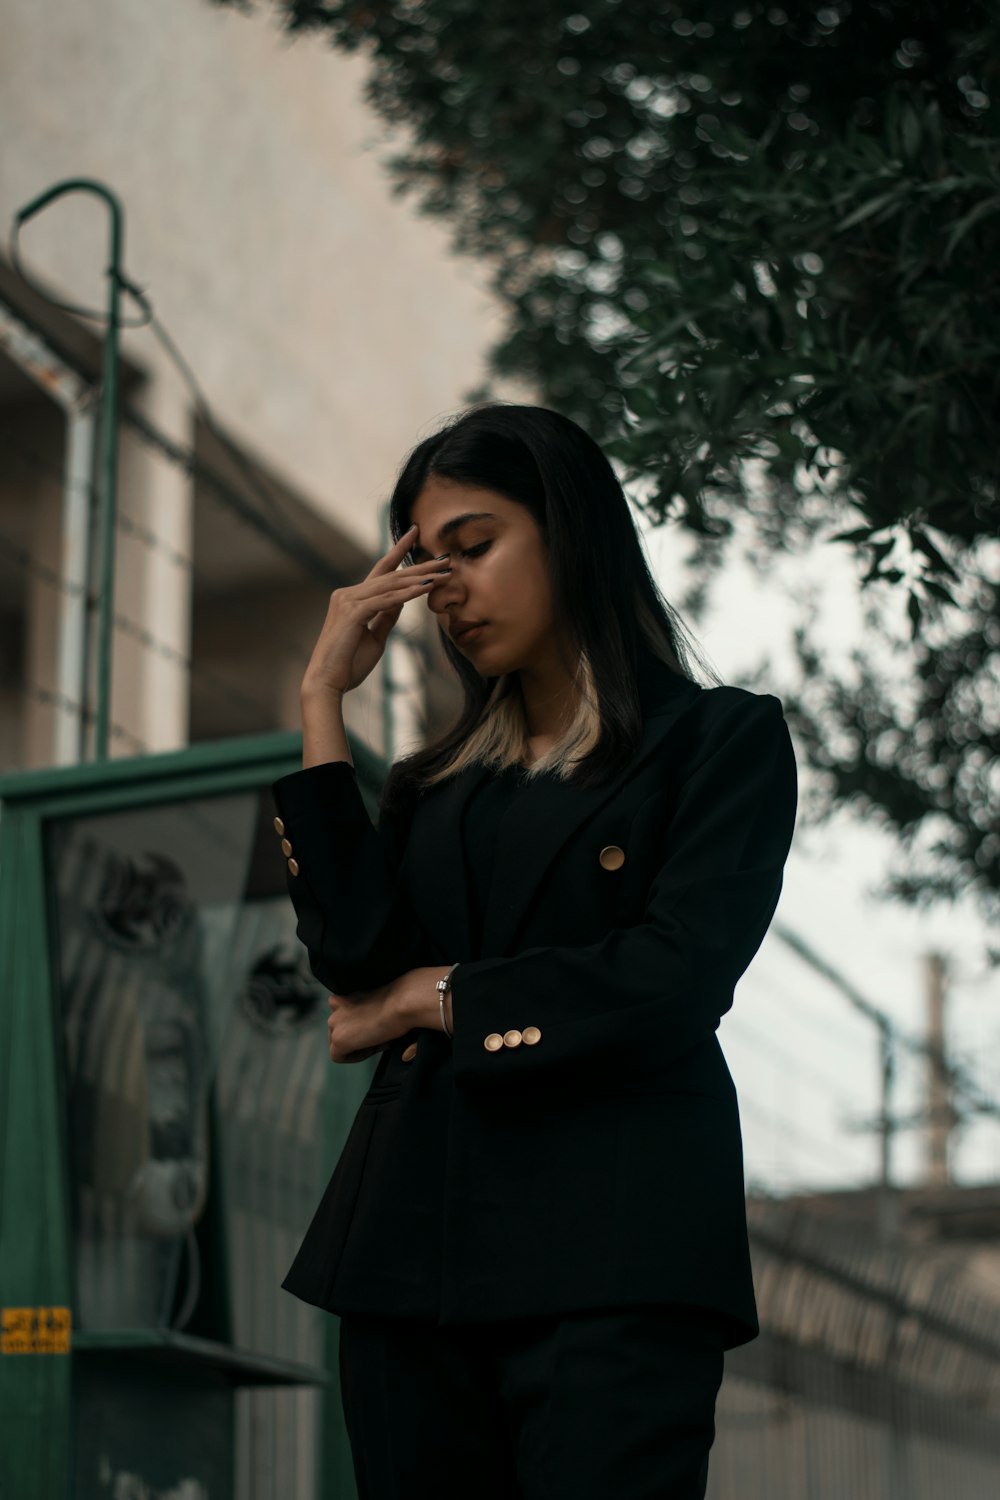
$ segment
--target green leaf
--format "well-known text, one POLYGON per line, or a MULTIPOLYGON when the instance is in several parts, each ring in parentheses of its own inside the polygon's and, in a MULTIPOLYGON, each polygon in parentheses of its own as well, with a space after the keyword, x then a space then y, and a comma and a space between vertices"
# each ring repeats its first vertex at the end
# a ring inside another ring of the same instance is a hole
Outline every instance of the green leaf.
POLYGON ((968 232, 980 221, 1000 209, 1000 195, 996 195, 979 203, 954 226, 946 242, 943 254, 945 262, 949 261, 955 249, 968 232))
POLYGON ((919 154, 923 139, 923 130, 920 118, 915 109, 907 103, 901 111, 901 132, 903 152, 910 161, 915 161, 919 154))
POLYGON ((952 605, 957 607, 957 602, 947 587, 929 578, 924 578, 922 581, 924 589, 933 596, 952 605))
POLYGON ((905 193, 897 187, 886 193, 882 194, 862 205, 835 226, 835 232, 840 233, 847 229, 856 225, 871 217, 890 204, 901 201, 905 193))
POLYGON ((836 533, 827 538, 828 541, 837 541, 854 542, 867 541, 878 527, 865 526, 836 533))
POLYGON ((679 295, 681 291, 681 285, 675 268, 668 263, 658 262, 642 262, 637 268, 643 279, 651 285, 663 287, 679 295))
POLYGON ((942 554, 922 528, 913 525, 910 530, 912 544, 925 554, 936 566, 936 570, 945 572, 949 576, 958 581, 960 576, 953 566, 942 554))
POLYGON ((907 610, 911 623, 911 640, 915 640, 919 630, 922 617, 922 608, 921 603, 916 593, 911 590, 908 596, 907 610))

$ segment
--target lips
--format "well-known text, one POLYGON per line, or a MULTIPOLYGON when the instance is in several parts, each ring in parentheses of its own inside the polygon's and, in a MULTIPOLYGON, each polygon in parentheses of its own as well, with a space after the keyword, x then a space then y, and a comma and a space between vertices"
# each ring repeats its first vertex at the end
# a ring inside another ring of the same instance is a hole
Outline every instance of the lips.
POLYGON ((459 644, 466 640, 477 636, 479 632, 483 629, 488 622, 478 622, 475 624, 463 626, 457 629, 453 636, 454 643, 459 644))

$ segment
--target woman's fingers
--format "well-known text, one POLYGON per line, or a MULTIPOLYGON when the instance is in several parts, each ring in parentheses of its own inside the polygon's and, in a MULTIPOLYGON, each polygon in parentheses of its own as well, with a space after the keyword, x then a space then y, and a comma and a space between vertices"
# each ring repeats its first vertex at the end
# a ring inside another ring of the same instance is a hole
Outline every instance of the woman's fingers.
POLYGON ((382 557, 378 559, 370 571, 368 578, 394 571, 416 542, 419 533, 418 528, 414 526, 397 540, 382 557))
POLYGON ((338 1027, 343 1035, 344 1016, 338 1017, 336 1007, 346 1001, 350 1001, 353 997, 330 994, 327 999, 332 1011, 327 1020, 328 1038, 328 1050, 331 1061, 337 1063, 349 1063, 360 1062, 382 1050, 384 1043, 358 1048, 344 1048, 342 1040, 338 1045, 336 1034, 338 1027))
POLYGON ((391 597, 394 592, 446 575, 451 569, 446 556, 439 558, 432 558, 424 562, 377 573, 373 572, 358 583, 348 587, 348 591, 356 597, 368 599, 391 597))
POLYGON ((384 611, 395 611, 397 619, 404 603, 413 598, 429 593, 435 582, 448 576, 450 570, 438 560, 420 567, 365 579, 361 583, 336 590, 331 597, 331 606, 341 608, 358 623, 364 623, 371 630, 371 621, 384 611))
POLYGON ((431 593, 435 582, 448 575, 436 561, 431 570, 421 569, 415 579, 409 571, 367 579, 359 584, 338 589, 332 594, 324 633, 331 641, 324 669, 331 683, 348 689, 364 679, 380 657, 386 640, 407 601, 431 593))
POLYGON ((332 1011, 327 1021, 330 1060, 337 1063, 359 1062, 386 1050, 403 1031, 394 1022, 394 1014, 389 1003, 388 986, 347 995, 328 994, 328 1002, 332 1011))
POLYGON ((377 560, 363 582, 355 587, 360 589, 370 581, 384 585, 392 580, 399 586, 399 580, 407 580, 408 583, 418 581, 429 572, 436 577, 442 570, 442 559, 429 559, 423 563, 401 569, 400 565, 417 541, 419 528, 414 526, 394 543, 384 555, 377 560))
POLYGON ((417 536, 416 529, 399 539, 360 582, 333 589, 329 599, 326 618, 306 670, 303 687, 334 690, 343 695, 363 682, 381 657, 389 634, 407 601, 430 593, 436 582, 451 572, 438 558, 410 568, 398 567, 417 536))

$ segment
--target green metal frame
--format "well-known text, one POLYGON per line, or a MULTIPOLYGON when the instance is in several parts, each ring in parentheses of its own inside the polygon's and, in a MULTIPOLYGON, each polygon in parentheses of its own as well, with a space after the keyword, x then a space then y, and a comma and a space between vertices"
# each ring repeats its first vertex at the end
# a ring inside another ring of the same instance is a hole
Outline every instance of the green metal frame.
MULTIPOLYGON (((5 1308, 73 1308, 70 1196, 60 1015, 52 951, 50 898, 45 885, 43 838, 46 821, 250 789, 301 767, 302 741, 300 733, 280 733, 206 743, 176 752, 20 772, 0 777, 0 1234, 0 1304, 5 1308)), ((35 1500, 72 1494, 73 1366, 77 1359, 112 1351, 122 1358, 146 1358, 223 1375, 234 1384, 327 1383, 327 1400, 338 1399, 334 1340, 328 1337, 325 1371, 252 1355, 172 1330, 78 1334, 69 1354, 0 1354, 0 1494, 35 1500)), ((351 743, 364 798, 373 814, 385 767, 373 751, 351 743)), ((325 1492, 350 1493, 346 1457, 325 1439, 321 1465, 325 1492)), ((358 1069, 352 1085, 363 1093, 368 1070, 358 1069)))

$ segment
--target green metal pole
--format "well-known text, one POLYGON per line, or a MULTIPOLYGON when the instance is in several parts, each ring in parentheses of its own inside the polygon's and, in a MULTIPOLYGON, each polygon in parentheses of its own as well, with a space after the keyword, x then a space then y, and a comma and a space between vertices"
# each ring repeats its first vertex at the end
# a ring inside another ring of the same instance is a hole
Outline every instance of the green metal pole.
POLYGON ((87 192, 102 198, 110 211, 110 245, 108 319, 103 353, 99 461, 101 474, 99 527, 100 535, 98 601, 97 671, 94 758, 102 762, 108 758, 110 712, 117 491, 119 403, 119 348, 121 276, 124 241, 124 217, 118 197, 101 181, 90 179, 69 179, 59 182, 20 211, 15 217, 19 226, 57 198, 71 192, 87 192))
POLYGON ((121 284, 120 279, 124 235, 123 210, 114 194, 94 183, 94 188, 105 197, 111 216, 111 232, 108 301, 108 322, 104 347, 100 440, 102 473, 100 526, 101 532, 95 756, 99 761, 108 759, 110 711, 116 539, 119 405, 119 336, 121 284))

